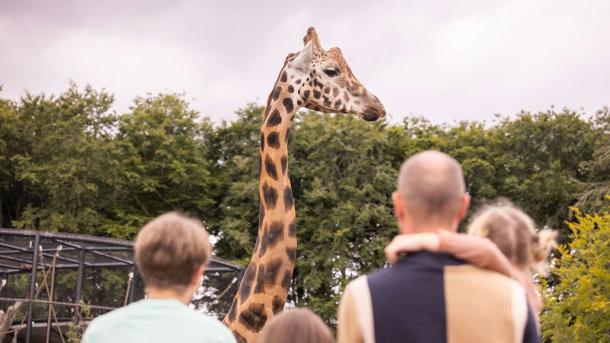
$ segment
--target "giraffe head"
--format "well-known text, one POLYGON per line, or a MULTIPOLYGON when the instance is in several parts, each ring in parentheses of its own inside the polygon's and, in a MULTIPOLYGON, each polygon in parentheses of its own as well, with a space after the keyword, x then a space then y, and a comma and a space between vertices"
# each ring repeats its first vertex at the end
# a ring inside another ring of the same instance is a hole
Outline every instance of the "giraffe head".
POLYGON ((297 76, 299 81, 297 87, 302 106, 314 110, 350 114, 358 116, 368 121, 373 121, 384 117, 386 113, 383 105, 376 96, 369 92, 354 75, 338 47, 334 47, 326 51, 322 49, 314 27, 308 29, 307 34, 304 38, 304 49, 295 54, 291 54, 287 57, 286 68, 291 75, 297 76))

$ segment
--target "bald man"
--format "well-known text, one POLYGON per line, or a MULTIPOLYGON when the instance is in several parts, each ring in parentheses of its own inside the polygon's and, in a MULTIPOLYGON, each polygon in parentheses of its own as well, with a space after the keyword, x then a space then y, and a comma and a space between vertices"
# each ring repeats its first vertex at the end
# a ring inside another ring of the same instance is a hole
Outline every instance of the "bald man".
MULTIPOLYGON (((478 268, 448 255, 428 252, 418 252, 404 257, 395 265, 355 279, 345 289, 339 309, 338 322, 338 343, 369 342, 539 342, 534 316, 527 302, 525 292, 517 282, 500 274, 478 268)), ((470 199, 466 192, 462 168, 457 161, 445 154, 434 151, 427 151, 412 156, 402 166, 399 173, 397 190, 392 196, 399 232, 405 234, 443 230, 456 231, 468 210, 470 199)))

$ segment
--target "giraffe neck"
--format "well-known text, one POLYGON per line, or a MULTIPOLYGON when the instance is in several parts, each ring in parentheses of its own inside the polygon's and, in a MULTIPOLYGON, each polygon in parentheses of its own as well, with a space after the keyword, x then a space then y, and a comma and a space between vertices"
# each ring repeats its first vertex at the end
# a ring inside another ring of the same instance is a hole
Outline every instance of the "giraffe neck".
POLYGON ((267 320, 283 309, 290 285, 295 264, 296 252, 296 220, 293 196, 288 173, 288 142, 290 129, 295 113, 301 105, 297 88, 301 81, 297 78, 292 77, 283 69, 269 97, 261 129, 259 195, 260 201, 259 228, 254 251, 231 307, 224 321, 233 331, 239 341, 252 342, 267 320))

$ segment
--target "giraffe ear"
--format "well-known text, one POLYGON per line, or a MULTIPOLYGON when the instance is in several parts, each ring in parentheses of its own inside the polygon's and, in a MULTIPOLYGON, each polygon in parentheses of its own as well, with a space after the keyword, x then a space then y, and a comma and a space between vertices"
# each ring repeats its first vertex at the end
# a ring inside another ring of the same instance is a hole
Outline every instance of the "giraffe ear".
POLYGON ((306 44, 305 48, 301 50, 298 54, 295 55, 291 62, 289 62, 288 66, 295 69, 305 73, 308 72, 313 56, 313 47, 311 43, 306 44))

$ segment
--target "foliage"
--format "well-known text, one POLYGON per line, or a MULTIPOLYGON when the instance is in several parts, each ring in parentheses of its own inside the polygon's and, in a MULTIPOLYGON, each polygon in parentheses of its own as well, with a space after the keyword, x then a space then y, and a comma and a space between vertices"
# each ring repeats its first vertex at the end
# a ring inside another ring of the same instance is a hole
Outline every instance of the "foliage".
MULTIPOLYGON (((71 86, 58 97, 27 94, 18 101, 0 99, 0 222, 3 227, 73 232, 131 239, 145 221, 165 211, 180 210, 202 219, 216 238, 215 253, 245 266, 253 249, 258 225, 259 130, 262 108, 252 103, 237 111, 237 119, 215 126, 192 109, 181 94, 159 94, 136 98, 130 110, 119 115, 112 110, 113 96, 105 91, 71 86)), ((299 306, 309 306, 333 325, 340 292, 350 279, 384 265, 382 248, 396 232, 390 200, 399 166, 409 156, 425 149, 437 149, 452 155, 463 165, 468 189, 473 198, 473 209, 499 196, 511 198, 540 224, 560 229, 563 243, 569 243, 571 230, 565 223, 570 217, 569 207, 575 204, 584 209, 601 209, 601 194, 607 193, 610 182, 610 113, 605 107, 591 117, 565 109, 535 113, 523 112, 512 118, 499 118, 492 123, 462 122, 455 125, 437 125, 415 116, 397 125, 365 122, 349 116, 303 112, 298 115, 291 131, 289 166, 297 214, 298 249, 297 262, 289 301, 299 306)), ((95 287, 121 289, 126 278, 111 274, 96 277, 95 287)), ((93 290, 84 290, 99 300, 117 302, 121 292, 100 293, 93 290)))
MULTIPOLYGON (((542 316, 542 322, 545 337, 554 342, 605 342, 610 341, 610 268, 610 212, 606 211, 599 214, 584 214, 574 207, 576 220, 568 224, 571 234, 571 242, 559 247, 560 257, 556 262, 554 274, 560 281, 554 285, 546 288, 545 299, 546 308, 542 316)), ((607 196, 607 205, 610 198, 607 196)))
POLYGON ((74 322, 70 323, 68 329, 66 333, 67 343, 76 343, 81 342, 86 326, 82 319, 87 319, 91 318, 90 306, 81 300, 77 311, 74 317, 74 322))
POLYGON ((0 115, 0 147, 3 151, 0 160, 0 173, 2 177, 0 203, 2 207, 1 216, 3 226, 11 226, 36 229, 43 227, 51 231, 82 232, 91 233, 106 220, 100 210, 112 200, 113 184, 113 169, 112 126, 115 116, 109 111, 114 97, 103 91, 96 91, 87 86, 82 93, 72 84, 69 89, 58 97, 26 94, 18 104, 4 100, 0 115))

